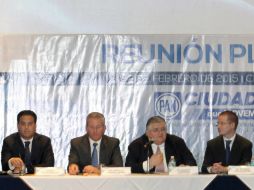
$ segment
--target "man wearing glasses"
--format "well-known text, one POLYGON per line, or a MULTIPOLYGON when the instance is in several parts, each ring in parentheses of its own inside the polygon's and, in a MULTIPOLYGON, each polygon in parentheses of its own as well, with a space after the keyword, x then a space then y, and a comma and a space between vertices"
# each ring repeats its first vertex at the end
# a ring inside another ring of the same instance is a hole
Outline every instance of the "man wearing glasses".
POLYGON ((102 164, 108 166, 119 166, 119 167, 123 166, 123 163, 119 145, 119 139, 115 138, 104 135, 106 129, 104 116, 100 113, 96 112, 92 112, 87 116, 86 123, 86 128, 87 134, 80 137, 75 138, 71 140, 71 145, 69 157, 69 161, 68 170, 70 175, 75 175, 79 173, 90 174, 99 174, 100 172, 98 165, 102 164))
POLYGON ((202 168, 202 172, 207 173, 228 173, 227 165, 245 165, 251 161, 252 153, 252 144, 249 140, 237 134, 236 135, 236 131, 238 123, 238 117, 234 112, 230 111, 225 111, 220 113, 218 117, 218 122, 217 124, 218 128, 219 136, 207 142, 207 147, 205 153, 204 160, 202 168))
POLYGON ((135 140, 129 145, 128 149, 128 153, 126 159, 126 166, 130 166, 133 173, 156 172, 160 173, 167 172, 167 166, 170 159, 173 155, 177 166, 182 165, 196 165, 196 162, 192 154, 186 145, 183 139, 174 135, 167 134, 166 122, 161 116, 155 116, 150 118, 147 122, 146 127, 146 133, 139 138, 135 140))

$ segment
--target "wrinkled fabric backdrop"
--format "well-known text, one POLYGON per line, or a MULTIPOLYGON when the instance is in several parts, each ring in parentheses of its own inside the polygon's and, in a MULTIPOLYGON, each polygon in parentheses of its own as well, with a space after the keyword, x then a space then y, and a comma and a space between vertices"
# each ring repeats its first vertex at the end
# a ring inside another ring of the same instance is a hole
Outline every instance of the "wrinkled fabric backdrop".
POLYGON ((240 119, 238 132, 254 142, 253 128, 254 124, 254 93, 253 89, 254 81, 253 35, 80 35, 0 35, 0 114, 1 120, 0 147, 4 138, 17 130, 16 116, 22 109, 32 109, 38 114, 37 131, 51 138, 57 166, 66 167, 68 162, 69 142, 73 138, 84 134, 86 117, 89 112, 98 111, 105 115, 107 128, 106 134, 120 139, 122 155, 125 160, 128 144, 145 132, 145 125, 148 118, 154 115, 160 115, 166 119, 168 132, 182 137, 185 141, 199 164, 202 163, 207 141, 217 135, 216 121, 219 112, 228 109, 235 111, 240 119))

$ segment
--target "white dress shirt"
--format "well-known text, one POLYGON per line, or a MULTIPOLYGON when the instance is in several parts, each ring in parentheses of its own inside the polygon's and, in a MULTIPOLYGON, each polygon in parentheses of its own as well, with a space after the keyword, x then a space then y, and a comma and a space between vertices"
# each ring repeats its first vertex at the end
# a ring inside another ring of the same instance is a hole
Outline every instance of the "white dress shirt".
MULTIPOLYGON (((166 159, 165 152, 165 143, 163 143, 160 145, 157 145, 153 143, 151 146, 152 148, 153 154, 155 154, 157 150, 157 147, 159 146, 160 150, 163 155, 163 159, 164 171, 167 172, 168 170, 166 159)), ((147 171, 147 161, 144 161, 143 163, 143 167, 144 171, 147 171)), ((152 168, 151 165, 149 170, 152 168)))

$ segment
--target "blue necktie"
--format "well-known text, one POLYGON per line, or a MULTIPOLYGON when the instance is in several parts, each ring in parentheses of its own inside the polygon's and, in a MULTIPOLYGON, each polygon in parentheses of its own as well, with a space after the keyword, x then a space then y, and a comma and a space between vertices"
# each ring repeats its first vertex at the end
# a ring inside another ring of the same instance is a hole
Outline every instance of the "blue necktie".
POLYGON ((225 162, 226 160, 226 165, 229 165, 230 155, 230 146, 231 140, 226 140, 226 158, 225 162))
POLYGON ((93 147, 92 158, 92 165, 94 166, 98 166, 98 155, 96 147, 98 144, 97 143, 93 143, 93 147))

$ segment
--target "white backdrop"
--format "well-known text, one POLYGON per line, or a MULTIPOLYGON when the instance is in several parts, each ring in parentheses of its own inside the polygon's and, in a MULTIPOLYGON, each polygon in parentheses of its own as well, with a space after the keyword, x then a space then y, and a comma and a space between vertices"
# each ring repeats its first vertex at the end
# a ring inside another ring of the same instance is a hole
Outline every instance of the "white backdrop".
MULTIPOLYGON (((83 64, 75 65, 75 59, 70 62, 64 62, 60 59, 52 60, 55 56, 59 58, 63 56, 54 54, 62 51, 60 47, 75 49, 79 47, 79 40, 72 44, 58 44, 57 39, 63 39, 68 34, 80 33, 85 34, 250 34, 254 33, 254 27, 251 23, 254 15, 254 2, 249 0, 199 0, 193 1, 183 0, 133 1, 113 0, 101 1, 75 0, 71 1, 49 0, 19 0, 0 0, 0 64, 1 70, 0 93, 1 103, 0 112, 2 120, 0 124, 1 128, 0 139, 16 130, 16 115, 22 108, 30 108, 35 110, 38 114, 39 131, 49 135, 53 140, 54 151, 58 158, 57 165, 66 166, 70 138, 83 134, 86 114, 90 111, 106 111, 102 107, 106 105, 103 98, 96 100, 93 95, 92 100, 95 104, 89 108, 82 106, 87 106, 87 99, 80 98, 85 91, 76 86, 68 86, 70 94, 66 92, 66 87, 61 85, 61 80, 66 79, 66 74, 56 74, 58 72, 77 72, 76 76, 84 76, 78 72, 90 71, 92 67, 88 67, 83 64), (25 86, 29 72, 39 71, 44 76, 35 75, 36 81, 25 86), (82 107, 71 107, 71 101, 68 105, 61 102, 73 97, 74 103, 81 103, 82 107), (43 42, 54 45, 47 50, 39 51, 43 42), (38 76, 44 78, 41 85, 38 81, 38 76), (37 34, 58 34, 54 36, 46 36, 37 34), (61 126, 61 130, 55 127, 56 123, 61 126), (46 58, 47 64, 41 64, 46 58), (45 72, 51 72, 56 73, 51 75, 45 72), (56 84, 56 86, 48 88, 52 84, 56 84), (6 77, 11 80, 6 83, 6 77), (16 88, 17 83, 22 88, 16 88), (47 83, 52 79, 54 83, 47 83), (46 114, 39 111, 46 110, 46 114), (72 93, 78 90, 79 94, 72 93), (28 101, 29 96, 34 97, 28 101), (70 114, 70 109, 75 111, 70 114), (38 99, 37 94, 42 95, 38 99), (58 112, 60 107, 62 111, 58 112)), ((141 125, 141 129, 134 127, 131 131, 119 132, 119 127, 114 127, 107 133, 122 139, 121 148, 125 156, 128 143, 144 131, 143 125, 149 116, 156 113, 153 106, 147 115, 141 108, 134 112, 118 113, 119 110, 110 110, 115 114, 106 115, 108 124, 112 124, 117 120, 123 123, 127 122, 131 126, 141 125), (126 133, 133 134, 126 138, 126 133)), ((210 128, 178 128, 169 128, 170 132, 183 136, 198 160, 202 162, 202 154, 197 151, 204 150, 206 141, 214 136, 216 132, 213 128, 214 118, 209 122, 205 121, 210 128), (192 137, 188 134, 199 131, 204 135, 204 139, 199 139, 193 144, 192 137)), ((248 43, 252 44, 253 35, 238 36, 214 35, 212 39, 213 43, 226 38, 227 44, 232 42, 243 44, 247 47, 248 43)), ((244 67, 238 64, 231 65, 223 59, 224 66, 228 64, 227 71, 231 73, 235 71, 253 72, 253 64, 246 64, 247 54, 242 60, 244 67)), ((185 40, 184 45, 198 37, 199 43, 205 42, 208 38, 201 35, 187 35, 177 37, 167 36, 167 38, 177 41, 185 40)), ((131 95, 135 95, 131 101, 146 101, 141 98, 135 100, 135 96, 146 93, 145 89, 139 86, 124 94, 120 93, 120 102, 131 95)), ((204 67, 194 66, 186 68, 181 65, 168 68, 172 71, 180 71, 203 72, 208 68, 204 67)), ((252 139, 252 123, 244 121, 248 128, 240 128, 240 132, 252 139)), ((157 64, 156 67, 139 66, 140 71, 159 71, 164 68, 157 64)), ((158 93, 152 95, 158 99, 163 91, 168 91, 169 87, 163 88, 163 85, 159 84, 158 93)), ((207 91, 210 89, 209 85, 202 90, 198 84, 194 89, 190 86, 186 86, 185 91, 201 90, 207 91)), ((111 83, 110 97, 125 89, 121 86, 116 90, 111 83)), ((253 91, 252 83, 244 86, 246 91, 244 97, 249 92, 253 91)), ((154 37, 148 37, 148 41, 142 35, 137 38, 146 44, 154 37)), ((228 85, 221 90, 225 92, 234 89, 234 85, 228 85)), ((78 51, 73 54, 66 54, 68 60, 76 55, 80 55, 78 51)), ((211 72, 219 72, 221 67, 217 69, 210 65, 211 72)), ((234 93, 240 92, 241 85, 237 84, 237 88, 234 93)), ((89 57, 81 56, 81 60, 87 60, 91 61, 89 57)), ((182 90, 179 86, 175 86, 173 91, 182 90)), ((113 67, 112 70, 118 69, 123 72, 122 67, 113 67)), ((203 121, 199 121, 194 126, 201 126, 203 121)), ((125 103, 123 111, 131 105, 125 103)), ((97 89, 90 88, 91 92, 97 93, 97 89)), ((253 105, 249 105, 247 109, 251 112, 253 105)), ((154 104, 154 99, 150 98, 148 102, 154 104)), ((153 93, 155 89, 148 87, 149 91, 153 93)), ((103 87, 99 93, 104 93, 103 87)), ((155 35, 158 40, 162 37, 155 35)), ((81 35, 74 35, 74 39, 81 35)), ((98 42, 97 38, 92 42, 98 42)), ((165 43, 170 43, 166 39, 165 43)), ((218 90, 216 86, 212 88, 218 90)), ((107 67, 106 71, 111 68, 107 67)))
POLYGON ((125 159, 128 144, 145 132, 145 124, 148 118, 154 115, 159 115, 167 119, 168 131, 183 138, 199 163, 201 163, 207 140, 217 136, 216 120, 218 113, 226 109, 234 110, 240 118, 238 132, 254 141, 253 129, 254 125, 254 93, 253 89, 254 81, 253 66, 254 62, 253 49, 254 35, 248 35, 91 35, 1 35, 0 40, 0 58, 1 64, 0 71, 0 79, 1 97, 0 102, 2 122, 0 124, 3 131, 1 135, 0 146, 4 137, 16 131, 16 116, 19 111, 25 109, 33 109, 38 115, 38 132, 42 133, 51 137, 56 159, 56 166, 67 166, 70 139, 85 134, 85 118, 88 113, 94 111, 102 112, 106 116, 107 134, 119 138, 122 154, 125 159))
POLYGON ((254 33, 254 27, 252 23, 254 15, 254 0, 155 0, 96 0, 16 0, 0 0, 0 33, 52 33, 56 34, 65 33, 120 34, 194 34, 249 34, 254 33))

